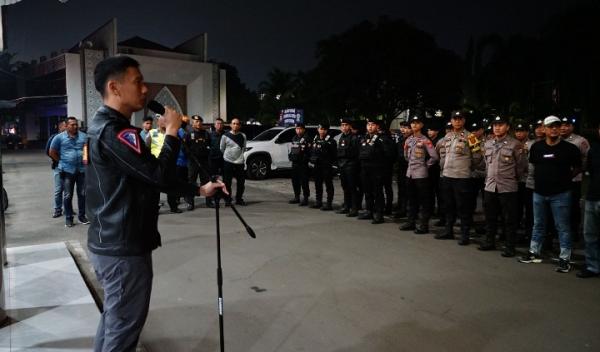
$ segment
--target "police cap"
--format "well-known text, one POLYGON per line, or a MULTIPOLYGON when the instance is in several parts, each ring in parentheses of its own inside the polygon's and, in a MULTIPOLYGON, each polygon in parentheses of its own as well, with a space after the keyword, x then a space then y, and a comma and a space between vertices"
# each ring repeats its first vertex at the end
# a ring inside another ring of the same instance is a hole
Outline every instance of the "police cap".
POLYGON ((341 120, 340 118, 340 123, 343 124, 350 124, 352 123, 352 119, 348 118, 342 118, 341 120))
POLYGON ((423 118, 419 115, 414 115, 409 119, 410 123, 417 122, 423 123, 423 118))
POLYGON ((383 120, 376 118, 369 118, 367 122, 369 123, 373 123, 379 126, 382 126, 383 122, 383 120))
POLYGON ((480 121, 475 121, 470 125, 470 129, 473 131, 480 130, 478 129, 483 129, 484 127, 483 123, 480 121))
POLYGON ((203 118, 199 115, 192 115, 191 118, 193 120, 199 121, 203 122, 203 118))
POLYGON ((576 123, 576 119, 574 118, 563 117, 561 120, 562 125, 563 124, 567 124, 574 125, 576 123))
POLYGON ((323 122, 324 123, 320 123, 318 126, 319 129, 323 129, 328 130, 330 127, 329 123, 323 122))
POLYGON ((520 121, 515 124, 515 131, 526 131, 528 130, 528 126, 526 124, 521 121, 520 121))
POLYGON ((466 118, 465 114, 461 111, 459 110, 457 110, 452 112, 451 117, 453 119, 464 119, 466 118))
POLYGON ((498 124, 508 124, 509 122, 508 120, 505 116, 499 115, 493 118, 491 122, 491 125, 498 124))

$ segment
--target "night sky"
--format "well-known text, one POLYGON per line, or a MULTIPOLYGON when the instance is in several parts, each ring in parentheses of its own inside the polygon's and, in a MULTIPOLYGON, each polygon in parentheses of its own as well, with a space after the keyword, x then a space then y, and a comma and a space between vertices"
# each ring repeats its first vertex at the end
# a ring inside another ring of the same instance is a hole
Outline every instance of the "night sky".
POLYGON ((202 32, 208 32, 209 56, 213 60, 227 62, 237 67, 243 82, 254 89, 273 66, 289 70, 309 70, 316 62, 314 54, 317 41, 343 31, 363 20, 374 20, 383 14, 393 18, 403 18, 435 36, 440 46, 450 49, 464 57, 469 37, 495 32, 503 34, 518 33, 535 34, 546 19, 560 11, 567 1, 556 0, 536 1, 520 0, 456 1, 352 0, 257 1, 229 0, 214 1, 196 0, 145 1, 139 0, 71 0, 64 4, 56 0, 25 0, 9 7, 5 13, 8 51, 18 53, 18 58, 27 61, 60 49, 69 49, 87 35, 114 16, 118 19, 119 41, 136 35, 172 47, 202 32))

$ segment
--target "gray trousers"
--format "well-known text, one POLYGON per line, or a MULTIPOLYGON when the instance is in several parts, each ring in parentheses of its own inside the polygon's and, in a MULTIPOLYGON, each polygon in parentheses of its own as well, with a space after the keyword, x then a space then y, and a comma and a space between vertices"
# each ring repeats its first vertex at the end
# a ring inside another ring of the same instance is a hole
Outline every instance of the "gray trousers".
POLYGON ((98 327, 94 344, 94 352, 124 352, 135 351, 137 343, 148 313, 152 286, 153 271, 151 253, 141 256, 107 256, 90 253, 90 258, 99 281, 104 291, 104 307, 98 327))

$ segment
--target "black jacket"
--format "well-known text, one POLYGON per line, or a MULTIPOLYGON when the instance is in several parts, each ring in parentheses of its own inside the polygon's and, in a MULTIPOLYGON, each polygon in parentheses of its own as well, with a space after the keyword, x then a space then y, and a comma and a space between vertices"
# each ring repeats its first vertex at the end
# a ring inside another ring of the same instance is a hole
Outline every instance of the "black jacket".
POLYGON ((88 247, 91 252, 102 255, 120 256, 143 255, 162 245, 157 227, 160 190, 174 194, 187 195, 197 194, 198 190, 196 185, 178 183, 176 175, 176 162, 180 147, 180 139, 166 135, 162 150, 158 158, 154 157, 139 135, 140 129, 133 127, 128 119, 115 110, 103 105, 97 112, 90 124, 88 130, 89 159, 86 171, 86 210, 91 222, 88 231, 88 247))
POLYGON ((303 164, 307 163, 309 158, 310 150, 310 144, 308 136, 305 132, 302 136, 295 135, 292 140, 290 147, 290 151, 288 154, 288 158, 292 163, 303 164))
POLYGON ((359 162, 358 158, 359 152, 359 138, 355 135, 351 133, 346 134, 341 134, 339 141, 337 151, 338 166, 341 168, 354 168, 359 166, 359 162))
POLYGON ((593 201, 600 201, 600 140, 592 143, 587 158, 587 163, 586 168, 590 175, 590 180, 587 193, 586 200, 593 201))
POLYGON ((324 166, 333 166, 336 161, 337 152, 337 148, 336 143, 334 138, 328 135, 322 140, 318 134, 314 138, 311 147, 310 159, 309 159, 311 163, 315 164, 315 167, 324 166))

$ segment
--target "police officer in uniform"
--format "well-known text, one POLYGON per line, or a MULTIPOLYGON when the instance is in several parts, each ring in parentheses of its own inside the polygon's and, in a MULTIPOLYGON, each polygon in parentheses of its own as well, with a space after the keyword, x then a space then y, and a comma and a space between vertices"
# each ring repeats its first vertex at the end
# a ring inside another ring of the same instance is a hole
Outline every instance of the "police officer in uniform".
POLYGON ((365 195, 366 211, 357 218, 363 220, 372 219, 372 224, 380 224, 384 222, 383 215, 384 207, 383 182, 385 167, 385 154, 384 143, 377 131, 382 121, 377 119, 369 119, 367 125, 367 134, 361 139, 359 149, 359 157, 361 168, 361 179, 365 195))
POLYGON ((526 154, 523 153, 523 147, 521 143, 508 134, 509 128, 508 120, 502 116, 496 116, 492 121, 492 126, 494 133, 494 138, 486 141, 484 150, 487 173, 485 184, 484 208, 487 227, 485 242, 480 245, 479 250, 486 251, 496 249, 495 243, 498 225, 498 219, 501 214, 506 242, 501 256, 508 257, 515 256, 516 233, 517 227, 517 209, 516 205, 518 201, 518 183, 527 165, 526 154))
MULTIPOLYGON (((518 195, 517 220, 517 224, 522 223, 523 227, 525 230, 525 236, 521 239, 523 240, 531 235, 527 231, 527 215, 532 216, 532 214, 527 214, 527 206, 526 208, 527 201, 526 184, 528 173, 528 167, 525 167, 520 177, 518 184, 518 195), (524 220, 523 214, 525 214, 525 218, 524 220)), ((529 149, 534 140, 529 139, 529 130, 527 125, 522 121, 517 121, 515 124, 515 139, 521 144, 522 150, 525 160, 528 160, 529 149)))
MULTIPOLYGON (((471 201, 472 213, 474 213, 477 209, 479 194, 483 197, 484 191, 486 173, 484 168, 480 169, 474 169, 471 174, 472 190, 471 194, 472 196, 471 201)), ((494 138, 491 124, 486 127, 490 128, 490 137, 487 139, 484 131, 485 124, 487 124, 487 119, 483 121, 472 122, 470 131, 473 136, 477 138, 477 140, 481 141, 481 146, 484 147, 486 141, 494 138)), ((483 224, 474 221, 475 232, 479 235, 486 233, 483 224)))
POLYGON ((404 157, 407 161, 408 165, 406 176, 407 180, 408 202, 408 210, 409 214, 407 222, 399 228, 404 231, 413 230, 415 234, 425 234, 429 232, 429 219, 431 215, 431 190, 428 171, 430 167, 438 162, 439 157, 430 139, 421 133, 424 125, 422 118, 417 115, 410 119, 412 134, 406 141, 404 147, 404 157), (417 215, 419 219, 419 226, 416 227, 417 215))
POLYGON ((383 120, 378 129, 378 133, 384 144, 384 149, 387 156, 383 182, 384 184, 384 196, 385 200, 384 213, 386 215, 392 215, 393 202, 394 198, 393 185, 393 175, 397 157, 397 150, 395 142, 390 131, 386 128, 386 124, 383 120))
POLYGON ((410 127, 410 123, 406 121, 402 121, 400 124, 400 132, 394 135, 394 140, 396 143, 396 153, 398 165, 398 174, 397 178, 398 194, 398 207, 397 212, 395 215, 396 218, 401 218, 407 216, 407 208, 408 198, 406 188, 406 171, 408 167, 408 163, 404 157, 404 144, 407 139, 412 133, 410 127))
POLYGON ((329 128, 329 124, 323 123, 318 126, 318 134, 314 137, 311 148, 310 162, 314 165, 314 180, 315 184, 316 202, 310 208, 319 208, 324 211, 328 211, 333 210, 332 203, 334 195, 333 176, 333 166, 336 160, 337 150, 335 139, 328 134, 329 128), (325 183, 327 197, 325 206, 323 204, 323 183, 325 183))
POLYGON ((473 220, 471 176, 474 170, 482 170, 486 167, 483 159, 481 141, 471 134, 464 128, 465 122, 465 115, 459 111, 454 111, 451 117, 452 130, 444 137, 445 151, 444 163, 442 167, 442 172, 444 179, 444 201, 446 205, 446 229, 444 235, 437 235, 435 239, 454 239, 453 227, 456 217, 460 217, 461 223, 461 236, 458 245, 469 245, 469 233, 473 220))
POLYGON ((152 155, 140 136, 140 129, 131 125, 130 119, 134 112, 143 109, 148 91, 138 67, 138 62, 128 56, 116 56, 101 61, 94 70, 96 88, 102 96, 103 103, 89 124, 88 133, 89 155, 86 182, 87 208, 91 217, 87 241, 91 261, 99 281, 104 291, 104 306, 94 342, 94 351, 134 351, 147 316, 152 288, 152 251, 162 244, 157 227, 160 191, 181 195, 196 195, 211 196, 219 189, 224 190, 224 184, 210 182, 202 186, 178 182, 176 175, 176 161, 181 144, 177 134, 182 120, 177 112, 167 107, 163 116, 165 125, 164 145, 157 158, 152 155))
POLYGON ((308 162, 310 154, 310 142, 307 135, 304 123, 295 123, 295 129, 296 135, 293 137, 288 158, 292 163, 292 183, 294 195, 294 198, 289 201, 290 204, 298 204, 301 206, 307 206, 310 194, 309 185, 309 169, 308 162), (303 197, 301 201, 300 199, 301 190, 303 197))
POLYGON ((581 202, 582 181, 583 173, 585 173, 585 167, 587 163, 587 155, 590 148, 590 145, 586 138, 573 133, 576 119, 572 118, 564 117, 561 120, 561 138, 577 147, 580 151, 583 168, 583 172, 574 177, 572 181, 571 196, 571 231, 574 242, 578 240, 580 236, 581 211, 580 200, 581 202))
MULTIPOLYGON (((432 215, 435 215, 439 218, 443 217, 443 207, 441 198, 441 194, 439 186, 440 180, 440 170, 439 161, 429 167, 428 171, 430 183, 431 195, 431 205, 432 215), (436 208, 436 203, 437 205, 437 211, 436 208)), ((437 144, 442 137, 440 133, 441 125, 439 121, 434 121, 427 126, 427 135, 439 156, 439 153, 437 149, 437 144)))
MULTIPOLYGON (((439 220, 433 224, 434 226, 441 227, 446 227, 446 217, 445 212, 446 206, 444 200, 444 192, 445 188, 444 183, 445 181, 443 175, 443 167, 445 160, 446 151, 445 150, 445 141, 443 137, 440 137, 434 145, 437 152, 439 156, 439 163, 436 165, 439 167, 438 182, 438 194, 439 220)), ((452 125, 450 121, 444 124, 445 128, 445 132, 444 136, 452 130, 452 125)))
POLYGON ((348 217, 356 217, 358 214, 359 191, 358 187, 359 181, 359 162, 358 158, 359 148, 359 141, 357 136, 352 133, 351 128, 351 120, 346 118, 341 120, 341 127, 342 133, 339 140, 337 151, 337 157, 341 183, 344 194, 344 203, 342 209, 337 213, 342 214, 347 214, 348 217))
MULTIPOLYGON (((192 115, 191 119, 192 123, 192 128, 190 132, 185 135, 184 146, 189 157, 188 182, 195 183, 199 176, 202 184, 206 183, 210 180, 209 173, 209 166, 208 159, 210 148, 210 141, 208 132, 203 127, 203 120, 201 116, 197 115, 192 115)), ((188 205, 187 210, 192 210, 195 208, 194 197, 186 199, 188 205)), ((210 207, 213 206, 211 198, 206 198, 206 205, 210 207)))

